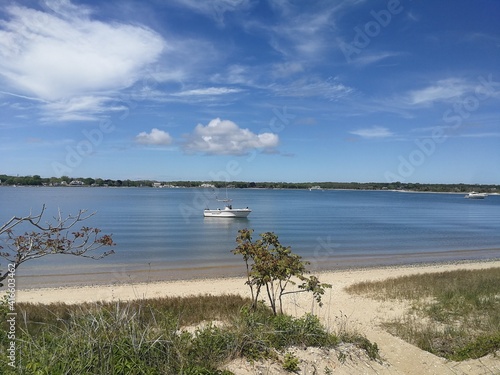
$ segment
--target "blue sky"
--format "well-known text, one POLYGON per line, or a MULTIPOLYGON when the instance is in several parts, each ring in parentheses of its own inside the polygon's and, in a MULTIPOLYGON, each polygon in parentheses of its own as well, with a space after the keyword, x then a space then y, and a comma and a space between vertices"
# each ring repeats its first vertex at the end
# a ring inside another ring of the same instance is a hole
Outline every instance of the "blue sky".
POLYGON ((297 1, 275 0, 183 0, 109 1, 73 0, 19 1, 4 0, 0 13, 0 174, 85 177, 121 179, 282 181, 326 181, 452 183, 500 183, 500 1, 451 0, 433 1, 401 0, 297 1))

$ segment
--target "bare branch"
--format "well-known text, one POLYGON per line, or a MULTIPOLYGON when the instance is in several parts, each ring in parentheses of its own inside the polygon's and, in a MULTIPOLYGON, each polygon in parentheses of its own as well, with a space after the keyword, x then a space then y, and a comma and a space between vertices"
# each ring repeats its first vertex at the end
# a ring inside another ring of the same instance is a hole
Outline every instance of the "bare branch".
POLYGON ((1 227, 0 228, 0 235, 11 230, 16 226, 21 223, 26 221, 30 222, 30 223, 35 226, 39 226, 38 225, 42 217, 45 210, 45 203, 42 207, 40 214, 36 215, 32 215, 31 209, 29 215, 24 217, 18 217, 14 216, 6 223, 1 227))
MULTIPOLYGON (((30 214, 24 217, 13 217, 0 228, 0 235, 7 235, 3 240, 9 251, 0 251, 0 256, 9 261, 16 269, 22 264, 30 260, 53 254, 63 254, 95 259, 101 259, 106 256, 113 254, 114 250, 104 251, 99 254, 89 254, 107 246, 115 246, 111 235, 100 235, 101 229, 83 226, 79 231, 70 231, 76 224, 90 218, 94 213, 86 214, 86 210, 81 210, 74 216, 70 215, 64 219, 60 210, 58 210, 58 215, 54 217, 55 224, 48 222, 44 225, 40 223, 46 208, 44 204, 40 213, 36 215, 30 214), (13 229, 23 222, 28 223, 39 231, 26 232, 22 235, 15 235, 13 229)), ((0 282, 8 276, 8 271, 2 275, 0 272, 0 282)))

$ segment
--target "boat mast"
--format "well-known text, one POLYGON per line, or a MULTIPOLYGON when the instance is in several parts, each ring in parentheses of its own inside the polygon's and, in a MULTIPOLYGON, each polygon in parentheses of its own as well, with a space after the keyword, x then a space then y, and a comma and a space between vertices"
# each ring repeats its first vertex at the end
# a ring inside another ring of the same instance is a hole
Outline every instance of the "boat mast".
POLYGON ((227 184, 226 187, 226 198, 222 199, 219 199, 217 195, 216 196, 216 200, 221 202, 225 202, 228 203, 232 201, 232 199, 228 198, 227 188, 227 184))

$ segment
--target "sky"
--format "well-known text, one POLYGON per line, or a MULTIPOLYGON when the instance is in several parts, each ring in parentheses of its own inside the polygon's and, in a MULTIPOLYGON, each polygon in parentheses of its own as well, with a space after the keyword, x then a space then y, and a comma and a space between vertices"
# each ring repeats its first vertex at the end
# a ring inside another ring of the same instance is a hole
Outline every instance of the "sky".
POLYGON ((81 177, 168 181, 185 180, 317 182, 326 181, 353 182, 469 183, 500 184, 500 3, 496 0, 344 0, 311 1, 267 0, 109 0, 3 0, 0 9, 0 174, 81 177))

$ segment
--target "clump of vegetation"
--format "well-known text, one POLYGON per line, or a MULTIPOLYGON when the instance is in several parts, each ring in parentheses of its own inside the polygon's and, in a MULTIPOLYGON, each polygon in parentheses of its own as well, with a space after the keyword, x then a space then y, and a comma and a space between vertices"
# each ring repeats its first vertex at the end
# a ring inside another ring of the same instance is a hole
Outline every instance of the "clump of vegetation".
POLYGON ((290 247, 282 246, 274 232, 267 232, 260 235, 261 239, 252 242, 253 230, 243 229, 238 231, 236 241, 238 245, 232 252, 243 256, 247 272, 247 279, 246 283, 250 288, 253 310, 257 306, 262 289, 266 291, 270 306, 274 314, 283 313, 282 299, 285 294, 304 292, 311 292, 320 306, 322 305, 321 298, 327 288, 332 288, 329 284, 321 283, 316 276, 306 276, 308 262, 303 260, 299 255, 293 253, 290 247), (299 290, 288 291, 287 287, 296 283, 294 279, 300 281, 299 290))
POLYGON ((296 372, 300 370, 300 369, 299 365, 300 361, 297 357, 293 355, 294 354, 289 352, 285 354, 285 355, 283 363, 283 368, 288 371, 291 372, 296 372))
MULTIPOLYGON (((17 357, 17 368, 13 369, 8 365, 7 348, 9 344, 5 334, 0 337, 0 366, 6 374, 76 374, 179 374, 230 375, 229 371, 221 370, 227 362, 235 358, 244 357, 250 360, 279 357, 277 353, 285 353, 290 346, 307 347, 311 346, 334 347, 339 344, 339 338, 325 329, 315 315, 306 315, 297 319, 286 315, 274 315, 270 309, 260 303, 255 310, 248 308, 252 302, 248 299, 233 295, 145 299, 127 302, 105 302, 70 305, 62 303, 44 304, 20 303, 16 305, 18 320, 16 336, 16 351, 23 354, 17 357)), ((284 367, 294 368, 294 357, 285 357, 284 367)))
POLYGON ((439 356, 456 361, 478 358, 500 350, 500 267, 480 270, 461 270, 439 273, 419 274, 370 283, 366 282, 353 285, 348 288, 348 292, 368 295, 374 298, 406 300, 411 302, 412 307, 405 316, 395 321, 385 323, 385 327, 392 333, 421 348, 439 356))

